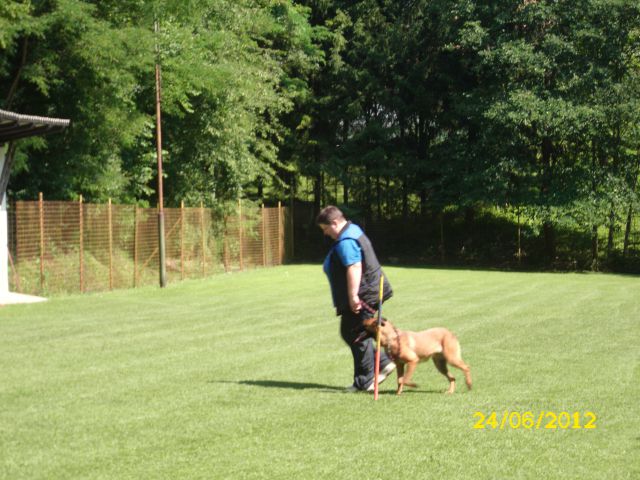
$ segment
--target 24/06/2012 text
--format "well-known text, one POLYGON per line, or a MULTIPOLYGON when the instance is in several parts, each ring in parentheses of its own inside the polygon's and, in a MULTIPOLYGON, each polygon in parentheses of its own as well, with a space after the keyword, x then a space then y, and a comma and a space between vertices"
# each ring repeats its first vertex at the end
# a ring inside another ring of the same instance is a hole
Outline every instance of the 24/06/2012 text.
POLYGON ((473 415, 477 420, 473 427, 475 429, 537 429, 596 429, 596 415, 591 411, 569 413, 565 411, 558 413, 551 411, 541 411, 537 416, 531 411, 521 412, 505 410, 502 414, 495 412, 490 412, 487 416, 482 412, 475 412, 473 415))

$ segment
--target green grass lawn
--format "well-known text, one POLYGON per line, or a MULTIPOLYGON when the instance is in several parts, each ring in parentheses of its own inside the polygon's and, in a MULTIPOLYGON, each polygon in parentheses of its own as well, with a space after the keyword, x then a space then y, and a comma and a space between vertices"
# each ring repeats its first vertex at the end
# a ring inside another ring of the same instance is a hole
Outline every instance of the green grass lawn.
POLYGON ((57 297, 43 304, 0 307, 0 479, 258 479, 422 479, 426 478, 513 479, 640 479, 640 278, 597 274, 548 274, 402 268, 386 268, 396 294, 383 311, 399 328, 415 330, 446 325, 457 333, 474 378, 474 390, 467 393, 460 371, 457 394, 444 396, 447 383, 430 362, 419 367, 414 378, 420 387, 395 397, 395 374, 383 385, 377 402, 368 394, 344 394, 341 390, 351 383, 351 355, 338 334, 339 319, 332 314, 328 288, 319 266, 281 267, 170 285, 167 289, 147 288, 81 296, 57 297), (497 412, 498 423, 504 412, 595 413, 595 429, 496 428, 474 429, 476 412, 497 412))

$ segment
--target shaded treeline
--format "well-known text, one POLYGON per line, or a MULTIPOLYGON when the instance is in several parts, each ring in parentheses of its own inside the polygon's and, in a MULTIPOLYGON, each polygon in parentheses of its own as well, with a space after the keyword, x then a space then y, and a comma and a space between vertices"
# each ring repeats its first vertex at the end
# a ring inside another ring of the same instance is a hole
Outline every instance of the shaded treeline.
POLYGON ((640 207, 637 189, 640 161, 640 5, 634 0, 519 1, 377 0, 353 1, 326 0, 90 1, 69 0, 24 2, 11 0, 0 5, 0 106, 21 112, 70 118, 75 122, 67 135, 26 142, 19 148, 10 188, 16 198, 32 198, 41 190, 49 197, 113 199, 155 203, 154 88, 153 67, 157 58, 162 66, 167 203, 189 200, 217 207, 240 196, 267 202, 286 197, 311 202, 315 211, 325 203, 338 203, 366 222, 430 220, 436 226, 455 213, 469 225, 494 208, 521 230, 535 233, 541 242, 540 253, 551 264, 559 255, 558 236, 569 230, 589 239, 593 269, 604 251, 627 253, 631 245, 632 219, 640 207), (155 20, 161 25, 158 35, 152 33, 155 20))

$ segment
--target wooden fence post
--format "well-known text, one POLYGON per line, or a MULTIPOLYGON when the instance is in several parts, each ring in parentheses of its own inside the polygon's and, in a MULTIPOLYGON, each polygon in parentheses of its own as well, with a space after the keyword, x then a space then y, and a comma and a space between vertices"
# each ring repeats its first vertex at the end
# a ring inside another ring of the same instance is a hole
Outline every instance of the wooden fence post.
POLYGON ((205 244, 205 238, 204 215, 204 208, 202 200, 200 206, 200 212, 201 234, 201 238, 202 260, 202 277, 206 276, 206 267, 205 244))
POLYGON ((44 216, 43 193, 39 191, 39 222, 40 244, 40 288, 41 292, 44 292, 44 256, 45 252, 44 237, 44 216))
POLYGON ((261 234, 262 240, 262 248, 263 266, 267 266, 266 245, 265 222, 265 209, 264 202, 261 207, 261 211, 262 225, 261 231, 262 235, 261 234))
POLYGON ((180 220, 181 227, 180 240, 180 251, 181 273, 181 280, 184 280, 184 201, 181 201, 180 220))
POLYGON ((239 264, 241 272, 244 268, 243 249, 243 227, 242 212, 242 208, 241 199, 238 199, 238 222, 239 244, 239 264))
POLYGON ((229 272, 230 270, 229 245, 228 247, 228 237, 226 229, 227 224, 225 222, 225 230, 223 234, 223 261, 225 273, 229 272))
POLYGON ((83 235, 84 226, 83 215, 83 197, 81 194, 79 197, 79 260, 80 292, 84 294, 84 251, 83 242, 84 244, 83 235))
POLYGON ((138 206, 134 204, 134 280, 134 288, 137 288, 138 278, 137 266, 138 264, 138 206))
POLYGON ((283 244, 282 213, 282 209, 281 200, 278 203, 278 257, 280 266, 283 262, 283 244))
POLYGON ((112 211, 112 201, 110 197, 108 200, 108 228, 109 250, 109 289, 112 290, 113 288, 113 234, 112 211))

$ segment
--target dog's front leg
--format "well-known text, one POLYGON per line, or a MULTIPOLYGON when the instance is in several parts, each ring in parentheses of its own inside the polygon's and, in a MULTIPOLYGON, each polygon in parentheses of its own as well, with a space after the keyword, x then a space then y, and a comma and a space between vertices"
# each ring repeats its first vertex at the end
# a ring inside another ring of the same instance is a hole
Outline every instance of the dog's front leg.
MULTIPOLYGON (((401 371, 399 368, 398 375, 398 386, 397 395, 401 395, 404 385, 415 388, 417 385, 411 382, 410 381, 414 371, 417 366, 418 361, 407 363, 407 367, 406 374, 401 375, 401 371)), ((404 372, 404 364, 402 370, 404 372)))
POLYGON ((404 363, 402 363, 396 360, 397 370, 396 369, 397 375, 397 395, 400 395, 402 391, 403 386, 404 374, 404 363))

